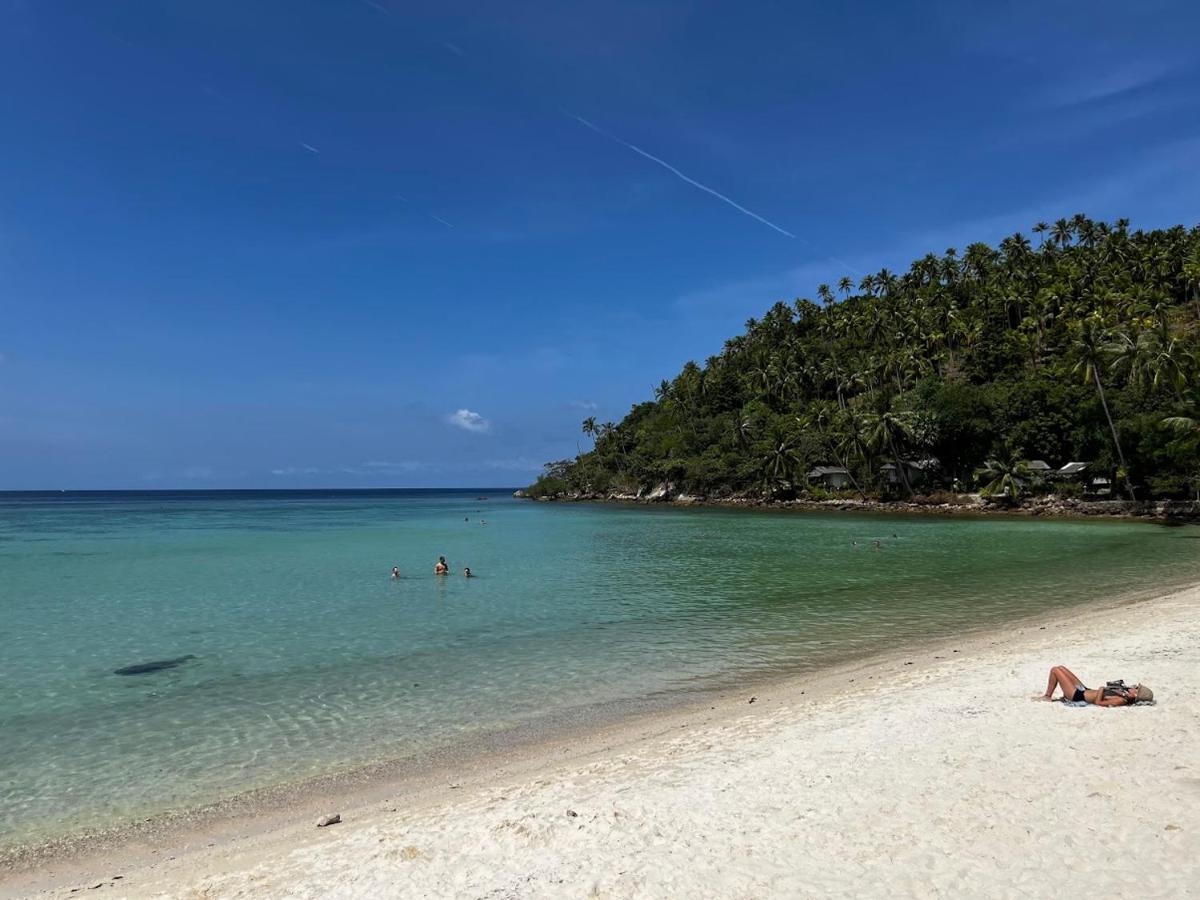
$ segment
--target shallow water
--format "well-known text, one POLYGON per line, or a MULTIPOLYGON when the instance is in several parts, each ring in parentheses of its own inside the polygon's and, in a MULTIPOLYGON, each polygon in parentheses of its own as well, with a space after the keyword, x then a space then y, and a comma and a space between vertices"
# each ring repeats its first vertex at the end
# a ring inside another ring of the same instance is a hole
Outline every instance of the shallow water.
POLYGON ((789 672, 1066 605, 1195 579, 1200 567, 1200 529, 1131 523, 875 516, 547 504, 513 501, 505 493, 380 491, 376 492, 257 492, 0 495, 0 621, 5 651, 0 708, 0 845, 22 843, 214 800, 234 793, 389 758, 406 757, 567 710, 725 686, 737 680, 789 672), (173 659, 178 665, 145 674, 117 675, 116 668, 173 659), (437 579, 431 569, 440 553, 448 557, 454 575, 437 579))

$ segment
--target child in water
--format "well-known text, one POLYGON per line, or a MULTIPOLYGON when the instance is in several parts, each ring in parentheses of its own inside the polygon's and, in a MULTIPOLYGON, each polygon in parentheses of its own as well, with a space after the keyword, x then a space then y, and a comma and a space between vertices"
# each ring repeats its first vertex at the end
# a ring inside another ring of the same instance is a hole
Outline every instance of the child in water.
POLYGON ((394 566, 391 571, 391 580, 399 580, 401 576, 398 566, 394 566))
POLYGON ((465 567, 463 573, 465 578, 470 578, 474 577, 469 567, 465 567))

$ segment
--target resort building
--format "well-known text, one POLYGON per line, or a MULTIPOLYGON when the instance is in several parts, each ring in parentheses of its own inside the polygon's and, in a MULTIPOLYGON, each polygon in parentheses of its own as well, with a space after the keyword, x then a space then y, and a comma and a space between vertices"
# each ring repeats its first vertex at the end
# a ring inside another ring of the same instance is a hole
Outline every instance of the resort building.
MULTIPOLYGON (((931 479, 940 468, 940 460, 930 457, 925 459, 915 460, 900 460, 908 483, 912 485, 922 484, 931 479)), ((897 467, 894 463, 887 463, 880 467, 880 471, 888 485, 899 485, 905 480, 900 477, 897 467)))
POLYGON ((810 483, 819 482, 821 486, 829 490, 840 490, 846 487, 850 482, 850 476, 847 468, 836 466, 818 466, 807 472, 807 478, 810 483))
POLYGON ((1087 462, 1069 462, 1053 473, 1054 477, 1061 478, 1078 478, 1091 464, 1087 462))

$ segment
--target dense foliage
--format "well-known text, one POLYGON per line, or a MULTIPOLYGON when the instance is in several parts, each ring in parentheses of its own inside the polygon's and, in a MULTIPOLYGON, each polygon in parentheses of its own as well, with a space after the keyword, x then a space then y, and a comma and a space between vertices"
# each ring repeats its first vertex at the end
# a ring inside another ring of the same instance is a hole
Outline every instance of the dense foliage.
POLYGON ((1017 233, 994 248, 981 243, 920 258, 902 276, 884 270, 855 282, 850 277, 817 288, 818 302, 778 303, 702 366, 692 362, 618 423, 582 423, 595 448, 573 459, 550 463, 531 494, 632 492, 666 482, 679 491, 710 496, 745 494, 777 497, 822 491, 805 476, 817 464, 849 469, 848 490, 865 495, 905 495, 918 488, 983 488, 1010 498, 1039 484, 1024 461, 1089 461, 1089 471, 1111 477, 1116 492, 1141 497, 1186 496, 1200 489, 1200 227, 1131 232, 1123 219, 1111 225, 1078 217, 1032 228, 1039 246, 1017 233), (915 486, 901 461, 933 458, 939 463, 915 486))

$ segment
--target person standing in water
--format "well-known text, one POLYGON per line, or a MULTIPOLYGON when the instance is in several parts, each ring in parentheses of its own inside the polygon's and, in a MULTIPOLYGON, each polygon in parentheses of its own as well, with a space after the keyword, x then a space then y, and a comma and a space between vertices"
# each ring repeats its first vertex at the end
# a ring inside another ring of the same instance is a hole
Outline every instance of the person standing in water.
POLYGON ((399 580, 401 576, 398 566, 394 566, 391 571, 391 580, 399 580))
POLYGON ((438 562, 435 566, 434 571, 435 575, 445 575, 449 573, 449 567, 444 556, 439 556, 438 562))

